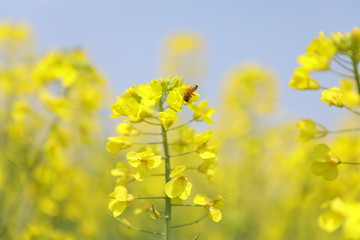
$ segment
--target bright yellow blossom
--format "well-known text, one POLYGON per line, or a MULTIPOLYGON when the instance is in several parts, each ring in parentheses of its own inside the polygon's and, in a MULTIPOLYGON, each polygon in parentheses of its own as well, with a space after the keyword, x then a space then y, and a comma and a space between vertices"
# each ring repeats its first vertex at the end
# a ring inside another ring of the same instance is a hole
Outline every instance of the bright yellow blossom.
POLYGON ((194 204, 201 205, 205 207, 209 212, 209 217, 215 222, 219 222, 222 218, 222 214, 220 210, 220 209, 224 208, 224 199, 223 197, 219 195, 214 197, 210 199, 204 195, 202 194, 198 194, 194 197, 193 202, 194 204))
POLYGON ((162 88, 159 82, 155 80, 153 80, 149 83, 151 84, 140 84, 137 89, 137 93, 141 98, 141 103, 147 107, 154 107, 158 102, 162 95, 162 88))
POLYGON ((290 81, 288 86, 299 90, 311 90, 320 88, 320 84, 310 76, 310 72, 307 69, 303 68, 298 68, 294 70, 294 73, 290 81))
POLYGON ((312 164, 311 169, 314 175, 318 176, 322 176, 325 180, 334 180, 338 175, 338 170, 337 166, 341 163, 339 159, 335 156, 332 153, 329 147, 325 144, 319 144, 314 147, 314 148, 311 154, 311 156, 312 164))
POLYGON ((173 178, 173 179, 166 183, 165 187, 165 191, 166 195, 170 198, 174 198, 178 197, 183 200, 186 200, 189 196, 191 192, 192 188, 192 185, 188 180, 182 173, 187 168, 184 166, 178 166, 171 172, 170 177, 173 178))
POLYGON ((329 106, 333 106, 342 107, 344 106, 344 103, 342 97, 342 91, 341 89, 337 87, 333 87, 333 88, 323 90, 321 94, 321 96, 320 100, 329 104, 329 106))
POLYGON ((329 67, 330 61, 335 54, 337 49, 335 45, 330 38, 326 37, 322 31, 319 37, 314 39, 306 49, 306 54, 300 56, 298 60, 302 67, 310 71, 319 70, 327 70, 329 67))
POLYGON ((114 154, 118 152, 122 149, 125 149, 132 146, 132 142, 129 138, 125 137, 109 137, 108 140, 108 142, 106 146, 106 150, 109 152, 114 154))
POLYGON ((169 94, 167 98, 167 102, 171 108, 177 112, 181 112, 181 108, 184 102, 183 98, 186 87, 187 86, 183 85, 182 86, 175 88, 169 92, 169 94))
POLYGON ((211 139, 214 134, 214 130, 210 130, 195 136, 194 141, 197 145, 196 151, 198 152, 201 158, 206 159, 215 158, 216 156, 214 149, 218 147, 220 144, 209 145, 208 143, 211 139))
POLYGON ((148 151, 144 151, 139 153, 133 151, 128 153, 127 153, 126 157, 129 164, 133 167, 134 167, 134 175, 135 179, 139 181, 143 181, 145 178, 149 176, 149 169, 153 169, 158 167, 162 162, 161 156, 157 155, 156 155, 152 152, 148 151))
POLYGON ((163 126, 165 130, 166 130, 173 125, 173 124, 178 118, 178 116, 175 111, 171 109, 168 109, 164 112, 160 112, 159 115, 159 119, 163 126))
POLYGON ((112 212, 114 217, 117 217, 122 214, 125 209, 128 205, 128 203, 134 200, 134 196, 130 194, 128 194, 127 189, 123 186, 117 186, 114 190, 109 196, 110 200, 111 199, 108 205, 109 210, 112 212))
POLYGON ((205 100, 198 104, 200 105, 193 104, 195 103, 188 104, 188 107, 194 112, 193 117, 195 120, 199 121, 203 121, 208 124, 212 124, 214 123, 211 117, 216 111, 216 109, 212 108, 207 108, 208 102, 208 100, 205 100))

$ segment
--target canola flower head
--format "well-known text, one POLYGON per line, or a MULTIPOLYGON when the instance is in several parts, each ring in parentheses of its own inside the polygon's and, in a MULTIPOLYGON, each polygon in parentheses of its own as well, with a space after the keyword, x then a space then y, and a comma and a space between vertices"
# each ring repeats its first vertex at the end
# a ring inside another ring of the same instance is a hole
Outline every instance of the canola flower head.
POLYGON ((314 175, 318 176, 322 176, 324 180, 334 180, 338 175, 338 171, 337 164, 338 166, 341 162, 336 156, 332 154, 331 149, 325 144, 319 144, 314 147, 310 157, 312 161, 312 164, 311 169, 314 175))
POLYGON ((320 32, 320 37, 313 39, 309 46, 306 49, 306 53, 300 56, 298 60, 301 66, 305 69, 311 71, 322 70, 326 70, 329 68, 330 62, 332 58, 336 53, 337 49, 335 45, 331 39, 325 36, 324 32, 320 32))

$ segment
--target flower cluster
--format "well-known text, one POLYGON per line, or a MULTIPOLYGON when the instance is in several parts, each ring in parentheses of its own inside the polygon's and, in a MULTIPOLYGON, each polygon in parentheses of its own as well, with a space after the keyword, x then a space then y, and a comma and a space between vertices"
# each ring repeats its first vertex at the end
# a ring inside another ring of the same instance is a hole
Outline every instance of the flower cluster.
MULTIPOLYGON (((349 109, 354 115, 360 115, 357 109, 360 105, 360 76, 359 72, 360 52, 360 28, 354 28, 353 31, 345 34, 339 32, 331 34, 329 38, 322 32, 319 37, 314 39, 306 49, 306 53, 300 56, 298 60, 300 64, 299 68, 295 69, 294 74, 289 83, 289 86, 298 90, 307 90, 322 89, 320 101, 327 103, 330 106, 349 109), (339 86, 325 86, 310 76, 314 71, 328 71, 337 74, 340 78, 339 86)), ((353 161, 343 161, 336 157, 341 155, 341 159, 357 159, 349 154, 352 150, 348 149, 344 152, 344 148, 350 147, 347 142, 349 138, 338 138, 334 145, 334 149, 331 149, 327 144, 321 143, 314 146, 310 155, 312 173, 317 176, 321 176, 324 180, 335 180, 339 175, 339 170, 338 165, 343 164, 356 165, 360 164, 357 160, 353 161)), ((358 217, 354 217, 358 212, 358 203, 346 203, 339 198, 323 203, 322 208, 327 209, 319 216, 319 226, 327 232, 333 232, 344 225, 344 234, 345 238, 358 239, 360 236, 360 231, 355 230, 354 221, 359 221, 358 217)), ((320 138, 330 134, 360 131, 359 127, 337 130, 328 130, 325 126, 310 119, 303 119, 296 124, 301 133, 295 139, 301 142, 305 142, 311 139, 320 138)))
MULTIPOLYGON (((217 159, 216 148, 220 145, 211 141, 215 132, 211 130, 196 135, 194 130, 187 125, 194 121, 202 121, 208 124, 213 124, 212 115, 217 111, 213 108, 208 108, 208 100, 197 103, 201 96, 195 91, 197 87, 184 84, 181 77, 169 77, 152 80, 146 84, 135 85, 125 91, 121 97, 117 97, 115 103, 110 107, 112 111, 111 118, 125 117, 124 121, 117 125, 116 129, 119 136, 109 137, 106 148, 108 152, 115 154, 123 149, 132 148, 126 155, 126 161, 119 162, 116 169, 112 170, 112 175, 118 177, 114 192, 109 195, 110 200, 109 207, 115 218, 123 213, 129 202, 139 199, 161 199, 165 200, 164 210, 161 214, 152 206, 149 212, 153 219, 163 218, 167 219, 166 226, 171 228, 171 209, 173 205, 172 198, 175 202, 187 200, 192 193, 193 185, 186 172, 198 169, 199 173, 204 173, 211 178, 215 174, 217 159), (145 182, 151 176, 164 176, 165 180, 164 184, 152 187, 158 189, 165 194, 161 196, 134 196, 128 193, 127 188, 131 188, 130 183, 137 181, 145 182), (181 120, 179 114, 188 111, 193 117, 184 123, 176 124, 181 120), (192 157, 191 166, 188 167, 185 159, 187 155, 193 155, 197 153, 198 157, 192 157), (170 142, 170 136, 178 132, 178 137, 174 137, 174 141, 170 142), (159 145, 163 147, 162 153, 155 147, 159 145), (197 167, 193 167, 196 161, 200 161, 197 167), (180 159, 181 164, 173 166, 180 159), (153 130, 156 126, 161 132, 153 130), (164 172, 158 169, 163 166, 164 172)), ((210 211, 210 218, 217 222, 221 220, 221 214, 219 209, 223 206, 223 198, 218 196, 217 199, 222 199, 217 205, 211 201, 194 201, 194 203, 203 206, 210 211)), ((171 231, 167 230, 165 235, 169 236, 171 231)))

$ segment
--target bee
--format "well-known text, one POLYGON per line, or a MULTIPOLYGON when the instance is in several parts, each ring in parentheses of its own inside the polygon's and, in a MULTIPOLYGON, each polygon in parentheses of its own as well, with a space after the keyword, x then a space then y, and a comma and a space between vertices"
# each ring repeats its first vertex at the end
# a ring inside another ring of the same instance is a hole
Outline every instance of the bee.
POLYGON ((190 99, 195 91, 197 90, 198 86, 199 85, 191 85, 193 86, 189 86, 186 90, 184 94, 183 99, 185 102, 189 102, 190 99))

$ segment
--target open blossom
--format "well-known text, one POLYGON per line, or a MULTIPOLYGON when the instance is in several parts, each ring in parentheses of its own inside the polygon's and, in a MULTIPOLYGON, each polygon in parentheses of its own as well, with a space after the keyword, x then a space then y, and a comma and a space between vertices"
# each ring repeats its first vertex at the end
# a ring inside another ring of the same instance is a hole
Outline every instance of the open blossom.
POLYGON ((134 173, 133 173, 136 180, 141 181, 147 177, 149 176, 149 169, 153 169, 158 167, 162 162, 161 156, 157 155, 156 155, 152 152, 148 151, 144 151, 139 153, 133 151, 128 153, 127 153, 126 157, 129 164, 133 167, 134 167, 134 173))
POLYGON ((288 86, 298 90, 311 90, 318 89, 320 88, 320 84, 315 80, 312 78, 311 78, 309 70, 308 70, 304 68, 298 68, 294 70, 294 73, 290 81, 288 86))
POLYGON ((165 192, 168 197, 171 198, 179 197, 180 199, 185 200, 189 197, 190 193, 191 193, 192 185, 188 180, 183 174, 183 171, 187 168, 184 166, 178 166, 171 172, 170 177, 173 179, 166 183, 165 188, 165 192))
POLYGON ((178 116, 175 111, 171 109, 168 109, 164 112, 160 112, 159 115, 159 119, 165 130, 166 130, 173 125, 173 124, 178 118, 178 116))
POLYGON ((134 200, 134 196, 130 194, 127 193, 127 189, 123 186, 117 186, 116 188, 115 186, 114 192, 113 192, 109 195, 110 201, 108 205, 109 210, 112 212, 114 217, 119 217, 117 216, 121 215, 128 205, 128 203, 134 200))
POLYGON ((338 171, 337 164, 338 166, 341 162, 336 156, 332 154, 331 149, 325 144, 319 144, 314 147, 314 148, 311 154, 312 165, 311 168, 312 172, 317 176, 321 176, 326 180, 334 180, 338 175, 338 171))
POLYGON ((200 157, 204 159, 206 159, 215 158, 216 156, 215 149, 221 144, 217 144, 209 145, 209 142, 214 134, 214 130, 210 130, 195 136, 194 141, 197 145, 196 151, 198 152, 200 157))
POLYGON ((208 124, 212 124, 214 123, 211 117, 216 111, 216 109, 212 108, 207 108, 208 102, 209 101, 205 100, 203 101, 197 105, 194 103, 188 104, 189 108, 194 112, 193 117, 194 119, 199 121, 203 121, 208 124))
POLYGON ((328 131, 327 130, 324 126, 317 123, 310 119, 303 119, 299 121, 298 121, 296 125, 296 127, 300 130, 300 134, 296 137, 296 140, 299 141, 304 142, 314 138, 321 137, 326 135, 328 131))

